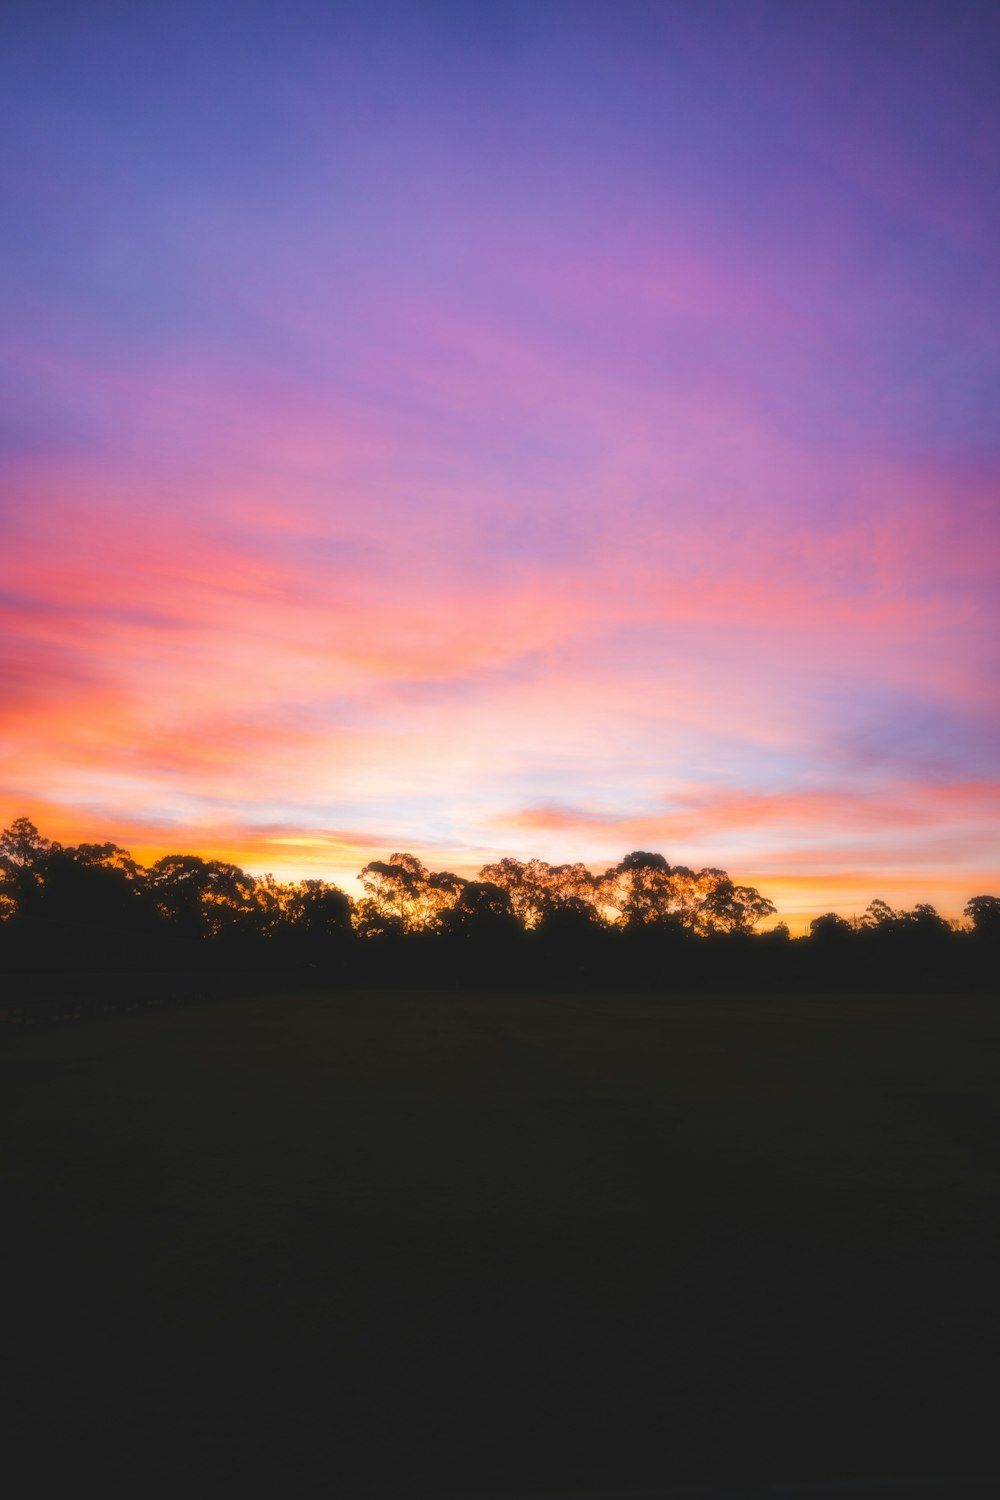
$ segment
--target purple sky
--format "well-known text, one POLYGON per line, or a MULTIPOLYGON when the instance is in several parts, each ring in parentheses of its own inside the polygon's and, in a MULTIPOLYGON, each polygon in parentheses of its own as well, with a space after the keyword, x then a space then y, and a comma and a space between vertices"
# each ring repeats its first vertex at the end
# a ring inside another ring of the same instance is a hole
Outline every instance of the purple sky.
POLYGON ((0 817, 30 812, 53 834, 227 854, 256 870, 348 877, 367 859, 407 847, 436 865, 469 870, 498 852, 606 862, 637 846, 758 882, 798 927, 818 910, 929 898, 953 916, 971 894, 1000 887, 1000 697, 997 692, 1000 420, 1000 9, 968 4, 193 5, 172 5, 5 6, 0 39, 3 219, 0 817))

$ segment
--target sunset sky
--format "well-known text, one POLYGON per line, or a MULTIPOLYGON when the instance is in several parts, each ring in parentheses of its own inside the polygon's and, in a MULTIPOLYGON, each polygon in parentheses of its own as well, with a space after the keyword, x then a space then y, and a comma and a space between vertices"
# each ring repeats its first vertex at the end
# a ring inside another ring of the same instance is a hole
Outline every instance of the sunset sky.
POLYGON ((499 853, 607 865, 637 847, 760 885, 796 931, 819 911, 928 900, 953 917, 972 894, 1000 890, 1000 7, 967 3, 564 2, 176 4, 7 4, 0 28, 0 124, 3 146, 0 606, 0 821, 25 813, 62 840, 112 837, 148 858, 169 849, 232 857, 252 871, 340 880, 397 848, 465 874, 499 853))

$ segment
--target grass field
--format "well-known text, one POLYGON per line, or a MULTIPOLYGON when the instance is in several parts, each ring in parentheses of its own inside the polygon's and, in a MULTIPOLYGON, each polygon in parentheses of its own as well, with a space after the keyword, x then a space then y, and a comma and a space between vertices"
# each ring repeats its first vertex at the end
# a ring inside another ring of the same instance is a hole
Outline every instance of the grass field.
POLYGON ((614 997, 304 993, 110 1020, 12 1040, 1 1053, 7 1306, 4 1339, 14 1451, 32 1465, 13 1493, 515 1495, 698 1482, 727 1484, 994 1474, 1000 1287, 1000 1003, 868 998, 847 1001, 671 1000, 614 997))

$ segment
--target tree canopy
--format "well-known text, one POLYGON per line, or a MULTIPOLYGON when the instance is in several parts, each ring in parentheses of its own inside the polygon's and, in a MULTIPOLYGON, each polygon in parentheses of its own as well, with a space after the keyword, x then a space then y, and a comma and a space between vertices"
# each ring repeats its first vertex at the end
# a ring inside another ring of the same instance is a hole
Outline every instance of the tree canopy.
POLYGON ((926 902, 904 911, 876 898, 857 920, 828 912, 812 920, 808 938, 792 941, 770 898, 719 869, 672 865, 662 853, 636 849, 599 874, 582 864, 504 858, 488 863, 472 878, 430 867, 405 850, 368 863, 359 873, 358 899, 320 878, 283 882, 271 875, 253 876, 231 862, 188 853, 165 854, 146 868, 115 841, 63 845, 44 836, 23 816, 0 833, 0 942, 8 954, 36 961, 143 965, 153 953, 162 966, 184 956, 216 954, 221 962, 300 967, 306 972, 350 959, 355 975, 383 973, 390 979, 427 972, 434 955, 461 955, 473 982, 505 973, 516 983, 602 975, 613 984, 643 976, 659 986, 666 976, 776 974, 778 964, 794 964, 816 984, 838 974, 866 984, 909 973, 915 982, 964 942, 992 974, 1000 951, 1000 897, 981 893, 966 903, 964 924, 950 924, 926 902), (796 957, 808 951, 816 956, 812 971, 796 957))

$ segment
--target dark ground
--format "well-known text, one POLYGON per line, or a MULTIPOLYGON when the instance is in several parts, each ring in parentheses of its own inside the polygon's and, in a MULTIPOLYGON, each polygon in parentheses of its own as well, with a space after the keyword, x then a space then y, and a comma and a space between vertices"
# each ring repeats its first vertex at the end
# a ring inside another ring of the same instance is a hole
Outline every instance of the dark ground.
MULTIPOLYGON (((4 1365, 14 1391, 5 1404, 7 1494, 482 1496, 639 1490, 695 1482, 726 1492, 815 1493, 805 1481, 944 1479, 940 1493, 963 1493, 960 1479, 1000 1475, 997 1443, 1000 1004, 974 1000, 670 1000, 617 997, 307 993, 102 1021, 8 1041, 0 1055, 3 1121, 4 1365)), ((849 1493, 922 1494, 909 1484, 849 1493)))

